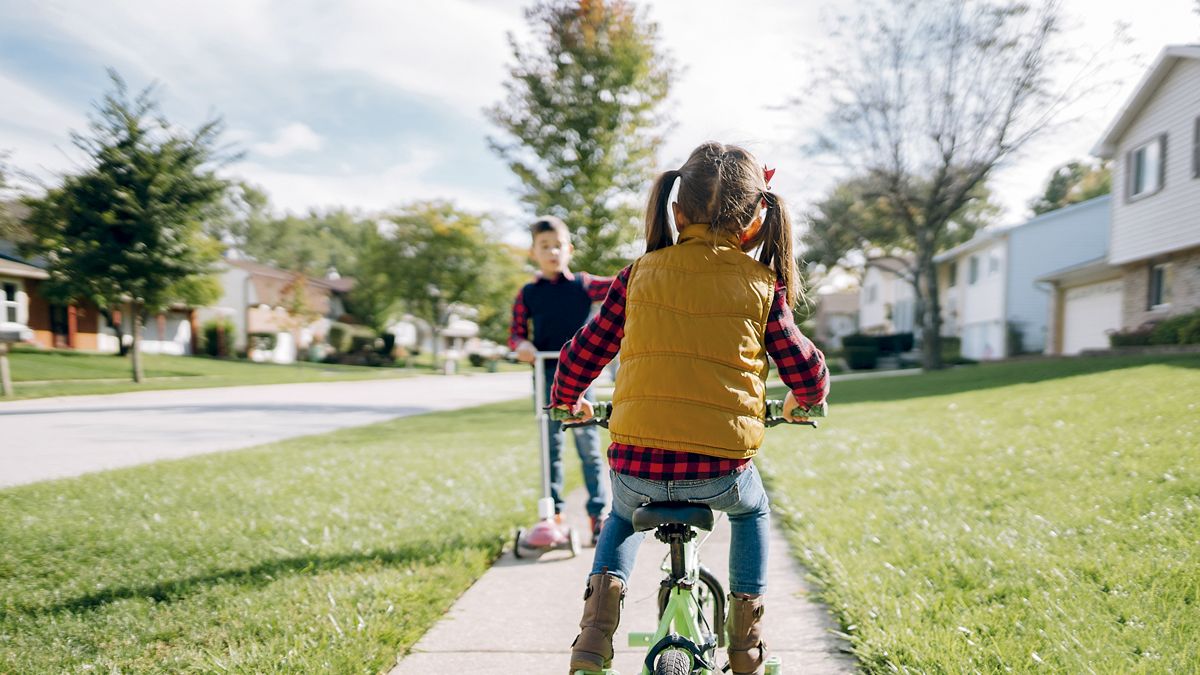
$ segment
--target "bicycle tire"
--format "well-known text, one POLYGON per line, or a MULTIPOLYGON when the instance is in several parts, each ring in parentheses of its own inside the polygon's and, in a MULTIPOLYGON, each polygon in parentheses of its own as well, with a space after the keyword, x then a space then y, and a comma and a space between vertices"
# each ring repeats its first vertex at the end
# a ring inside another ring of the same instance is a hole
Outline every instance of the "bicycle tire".
POLYGON ((692 660, 689 654, 679 649, 667 649, 659 654, 656 661, 653 675, 689 675, 692 671, 692 660))

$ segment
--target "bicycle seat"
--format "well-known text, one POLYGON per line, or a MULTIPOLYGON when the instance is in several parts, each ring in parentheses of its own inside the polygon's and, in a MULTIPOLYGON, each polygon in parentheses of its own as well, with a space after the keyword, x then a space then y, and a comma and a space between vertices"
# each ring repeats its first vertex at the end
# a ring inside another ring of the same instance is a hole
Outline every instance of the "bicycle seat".
POLYGON ((714 523, 714 517, 711 509, 703 504, 691 502, 652 502, 638 508, 633 512, 632 523, 636 531, 644 531, 654 529, 662 525, 681 524, 703 530, 712 530, 714 523))

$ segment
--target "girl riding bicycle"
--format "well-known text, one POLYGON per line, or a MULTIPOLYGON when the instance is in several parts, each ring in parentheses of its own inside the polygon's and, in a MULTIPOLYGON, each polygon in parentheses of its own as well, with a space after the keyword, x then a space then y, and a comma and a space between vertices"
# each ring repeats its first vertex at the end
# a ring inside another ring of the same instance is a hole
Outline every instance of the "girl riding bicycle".
POLYGON ((771 174, 744 148, 711 142, 696 148, 681 168, 663 173, 653 185, 646 216, 647 253, 618 274, 598 314, 562 349, 551 405, 572 409, 586 419, 592 416, 592 405, 580 396, 620 349, 622 357, 609 424, 613 442, 608 451, 614 499, 611 518, 602 531, 587 584, 581 630, 572 647, 571 670, 599 671, 610 666, 624 591, 644 533, 635 533, 630 520, 634 509, 649 501, 695 501, 727 513, 731 524, 729 642, 730 669, 737 675, 762 674, 765 654, 761 631, 769 525, 769 502, 752 460, 763 440, 767 354, 773 358, 789 391, 784 408, 789 421, 804 421, 790 412, 823 403, 829 387, 823 354, 796 328, 791 310, 801 296, 793 254, 791 221, 781 199, 769 189, 771 174), (668 221, 668 207, 673 212, 677 241, 668 221), (669 201, 678 180, 678 200, 669 201), (747 254, 758 248, 757 261, 747 254))

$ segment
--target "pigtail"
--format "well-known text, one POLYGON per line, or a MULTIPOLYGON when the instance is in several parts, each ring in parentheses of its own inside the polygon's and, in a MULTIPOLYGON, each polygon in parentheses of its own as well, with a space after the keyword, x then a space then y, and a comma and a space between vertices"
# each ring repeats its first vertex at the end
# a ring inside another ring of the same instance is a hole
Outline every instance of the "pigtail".
POLYGON ((675 181, 681 174, 676 170, 671 170, 663 173, 655 182, 650 195, 647 207, 645 220, 646 248, 647 253, 673 245, 674 239, 671 230, 668 212, 670 197, 675 181))
POLYGON ((758 260, 773 269, 785 285, 788 305, 795 308, 801 300, 803 291, 800 287, 799 275, 795 261, 793 249, 792 224, 790 216, 782 199, 773 192, 764 191, 763 198, 767 206, 767 211, 761 232, 762 244, 758 260))

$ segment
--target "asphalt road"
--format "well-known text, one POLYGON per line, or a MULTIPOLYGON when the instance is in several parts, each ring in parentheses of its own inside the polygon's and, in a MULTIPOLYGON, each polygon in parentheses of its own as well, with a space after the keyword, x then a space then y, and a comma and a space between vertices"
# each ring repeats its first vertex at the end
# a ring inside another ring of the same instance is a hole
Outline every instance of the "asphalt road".
POLYGON ((278 440, 378 422, 404 416, 532 396, 531 378, 526 372, 462 376, 427 376, 380 381, 313 383, 138 392, 98 396, 61 397, 0 404, 0 488, 160 460, 242 448, 278 440))

